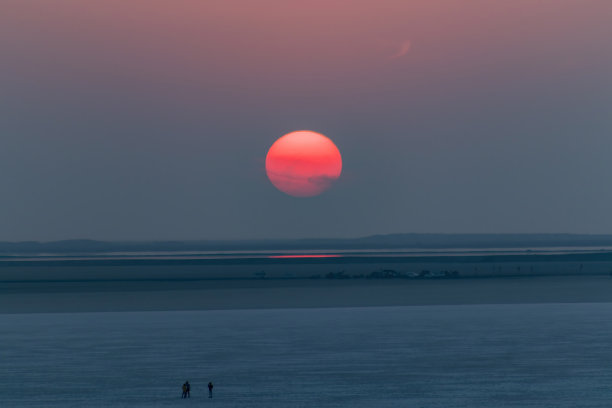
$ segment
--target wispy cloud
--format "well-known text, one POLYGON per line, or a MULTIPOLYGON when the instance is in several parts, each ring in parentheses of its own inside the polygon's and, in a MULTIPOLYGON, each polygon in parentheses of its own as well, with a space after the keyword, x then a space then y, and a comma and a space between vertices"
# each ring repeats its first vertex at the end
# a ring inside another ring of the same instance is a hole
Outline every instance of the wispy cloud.
POLYGON ((400 45, 398 50, 392 55, 391 55, 390 59, 396 59, 401 57, 405 55, 410 51, 411 47, 411 42, 408 40, 404 40, 400 45))
POLYGON ((317 176, 309 177, 308 180, 309 182, 325 189, 329 188, 337 179, 337 177, 332 177, 325 175, 321 175, 317 176))

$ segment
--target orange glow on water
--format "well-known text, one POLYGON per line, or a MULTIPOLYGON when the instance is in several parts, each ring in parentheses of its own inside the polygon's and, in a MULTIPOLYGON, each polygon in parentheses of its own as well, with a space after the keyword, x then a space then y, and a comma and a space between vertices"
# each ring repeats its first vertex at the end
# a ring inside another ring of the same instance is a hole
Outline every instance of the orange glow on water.
POLYGON ((327 137, 319 133, 311 131, 295 131, 283 136, 276 141, 269 150, 266 159, 266 171, 269 179, 276 188, 290 195, 298 197, 306 197, 318 195, 329 188, 336 179, 340 176, 342 168, 342 159, 339 151, 335 144, 327 137))
POLYGON ((277 259, 292 258, 333 258, 342 257, 342 255, 330 254, 303 254, 299 255, 279 255, 269 256, 269 258, 277 259))

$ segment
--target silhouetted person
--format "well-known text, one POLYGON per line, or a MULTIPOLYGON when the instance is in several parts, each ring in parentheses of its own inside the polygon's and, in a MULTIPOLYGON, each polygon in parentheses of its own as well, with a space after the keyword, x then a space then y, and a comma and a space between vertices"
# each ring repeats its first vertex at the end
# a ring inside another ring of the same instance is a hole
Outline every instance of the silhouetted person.
POLYGON ((187 380, 185 384, 186 386, 186 397, 189 398, 190 398, 190 385, 188 381, 187 380))
POLYGON ((185 382, 182 386, 182 394, 181 398, 186 398, 187 394, 187 386, 185 382))
POLYGON ((214 397, 213 396, 213 384, 214 383, 210 382, 208 383, 209 397, 210 398, 214 397))

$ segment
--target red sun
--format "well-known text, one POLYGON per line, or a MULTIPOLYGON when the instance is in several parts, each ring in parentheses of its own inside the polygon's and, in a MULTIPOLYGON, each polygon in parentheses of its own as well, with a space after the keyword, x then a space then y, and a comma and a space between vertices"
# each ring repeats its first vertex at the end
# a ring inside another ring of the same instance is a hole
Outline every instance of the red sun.
POLYGON ((315 196, 330 188, 334 181, 340 176, 342 168, 342 159, 339 151, 335 144, 327 137, 319 133, 311 131, 296 131, 287 134, 278 139, 270 148, 266 157, 266 168, 267 176, 275 187, 286 194, 298 197, 306 197, 315 196))

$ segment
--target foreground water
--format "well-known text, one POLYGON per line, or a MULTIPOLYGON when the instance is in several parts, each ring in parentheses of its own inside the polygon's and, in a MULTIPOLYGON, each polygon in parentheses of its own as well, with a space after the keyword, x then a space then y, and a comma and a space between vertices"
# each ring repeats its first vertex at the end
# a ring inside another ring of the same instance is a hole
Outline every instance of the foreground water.
POLYGON ((37 407, 154 407, 185 406, 262 407, 610 407, 612 395, 612 303, 595 304, 492 305, 226 311, 35 314, 0 315, 0 406, 37 407), (192 385, 192 399, 180 400, 180 385, 187 379, 192 385), (214 381, 215 398, 207 399, 206 383, 214 381))

